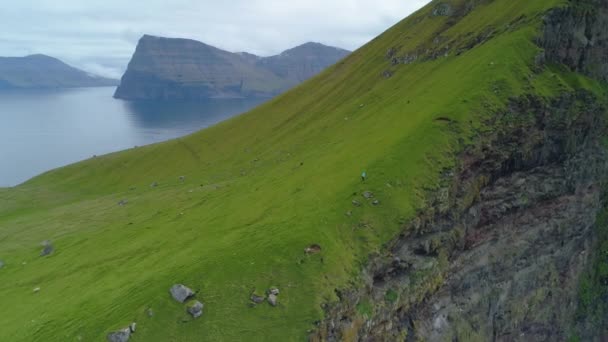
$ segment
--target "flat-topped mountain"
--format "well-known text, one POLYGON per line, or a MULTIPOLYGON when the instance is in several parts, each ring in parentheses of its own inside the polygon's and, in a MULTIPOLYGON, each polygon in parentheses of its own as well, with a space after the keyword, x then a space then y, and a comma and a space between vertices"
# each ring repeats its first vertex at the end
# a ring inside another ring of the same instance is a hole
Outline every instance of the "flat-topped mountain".
POLYGON ((271 57, 260 57, 246 52, 231 53, 194 40, 173 38, 164 38, 145 35, 140 39, 133 57, 114 96, 121 99, 143 100, 198 99, 212 98, 272 97, 285 91, 315 75, 349 54, 349 51, 316 43, 307 43, 271 57))
POLYGON ((117 84, 117 80, 109 79, 94 75, 70 66, 55 58, 39 54, 22 57, 0 57, 0 89, 15 88, 67 88, 82 87, 113 86, 117 84))

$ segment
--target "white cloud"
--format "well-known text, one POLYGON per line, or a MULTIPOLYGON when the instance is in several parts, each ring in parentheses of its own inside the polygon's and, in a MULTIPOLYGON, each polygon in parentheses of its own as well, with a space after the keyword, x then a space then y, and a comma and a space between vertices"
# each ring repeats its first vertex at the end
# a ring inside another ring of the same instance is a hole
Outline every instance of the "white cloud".
POLYGON ((236 0, 219 2, 215 0, 149 0, 145 1, 103 0, 21 0, 4 4, 0 16, 3 28, 0 32, 0 55, 16 56, 34 53, 44 53, 57 57, 86 70, 108 76, 115 77, 123 72, 139 38, 145 33, 162 36, 192 38, 231 51, 245 51, 262 55, 271 55, 308 41, 316 41, 349 49, 356 49, 430 0, 385 0, 381 1, 363 0, 236 0))

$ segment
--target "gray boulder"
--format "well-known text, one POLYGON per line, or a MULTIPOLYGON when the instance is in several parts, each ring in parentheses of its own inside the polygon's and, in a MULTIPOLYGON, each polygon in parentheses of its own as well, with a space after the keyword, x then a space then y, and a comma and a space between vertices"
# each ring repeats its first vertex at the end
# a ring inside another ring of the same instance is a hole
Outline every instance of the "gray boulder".
POLYGON ((0 269, 4 267, 5 265, 4 261, 0 260, 0 269))
POLYGON ((360 207, 361 205, 361 203, 359 201, 355 200, 353 200, 352 203, 355 207, 360 207))
POLYGON ((190 305, 189 305, 187 309, 188 313, 192 315, 195 319, 196 318, 200 317, 203 313, 203 309, 204 305, 200 302, 199 301, 195 301, 190 305))
POLYGON ((374 200, 372 203, 372 205, 376 206, 380 205, 380 201, 378 200, 374 200))
POLYGON ((130 339, 131 332, 130 328, 125 328, 108 334, 107 337, 108 342, 126 342, 130 339))
POLYGON ((46 256, 52 254, 54 250, 54 248, 50 241, 48 240, 46 240, 42 242, 42 246, 44 246, 43 250, 41 251, 40 256, 46 256))
POLYGON ((275 306, 277 306, 277 299, 278 299, 277 295, 273 294, 270 294, 268 297, 268 301, 270 305, 275 306))
POLYGON ((280 293, 279 289, 275 287, 269 289, 268 293, 272 295, 278 296, 280 293))
POLYGON ((135 333, 137 325, 138 324, 134 322, 130 324, 129 328, 131 332, 131 333, 135 333))
POLYGON ((265 297, 264 296, 260 296, 255 294, 252 294, 250 298, 252 302, 258 304, 262 303, 265 299, 265 297))
POLYGON ((181 303, 183 303, 188 299, 192 297, 196 293, 189 288, 181 284, 176 284, 171 287, 170 292, 173 298, 177 301, 181 303))
POLYGON ((366 191, 363 193, 363 197, 367 199, 370 199, 374 197, 374 194, 373 193, 369 191, 366 191))

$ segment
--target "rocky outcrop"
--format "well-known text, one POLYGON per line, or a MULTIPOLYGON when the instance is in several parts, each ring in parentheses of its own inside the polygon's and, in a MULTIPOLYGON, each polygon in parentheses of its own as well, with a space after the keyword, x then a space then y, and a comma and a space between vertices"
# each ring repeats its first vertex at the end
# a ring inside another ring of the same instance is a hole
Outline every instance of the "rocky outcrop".
MULTIPOLYGON (((602 185, 608 178, 608 153, 602 141, 606 131, 606 109, 588 93, 564 94, 548 103, 533 97, 513 100, 508 110, 498 114, 490 124, 494 133, 482 137, 477 147, 468 149, 461 155, 459 168, 444 172, 444 186, 432 194, 430 203, 390 246, 385 253, 373 257, 365 270, 363 287, 339 292, 340 302, 327 307, 327 317, 311 340, 348 340, 379 341, 392 340, 467 341, 471 340, 556 341, 566 340, 574 327, 579 279, 589 262, 596 218, 604 206, 602 185)), ((596 339, 602 331, 587 332, 596 339)))
POLYGON ((544 57, 548 62, 560 63, 569 67, 573 70, 606 81, 608 80, 608 30, 608 3, 604 0, 580 0, 573 1, 571 6, 553 9, 545 16, 545 28, 539 44, 545 49, 544 57))
POLYGON ((272 97, 310 78, 347 55, 348 51, 315 43, 309 43, 284 52, 279 55, 265 58, 246 53, 232 53, 192 40, 155 37, 147 35, 140 39, 132 59, 115 94, 116 98, 135 100, 194 100, 216 98, 272 97))
POLYGON ((118 84, 118 81, 97 76, 75 68, 70 66, 55 58, 39 54, 22 57, 0 57, 0 89, 47 88, 65 88, 88 87, 114 86, 118 84))

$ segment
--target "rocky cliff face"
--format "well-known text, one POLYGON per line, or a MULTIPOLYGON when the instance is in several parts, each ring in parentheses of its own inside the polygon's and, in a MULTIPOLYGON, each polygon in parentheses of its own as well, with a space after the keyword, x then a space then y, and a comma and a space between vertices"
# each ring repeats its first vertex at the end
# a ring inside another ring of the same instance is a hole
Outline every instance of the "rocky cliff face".
POLYGON ((125 99, 155 100, 220 98, 225 97, 270 97, 280 93, 315 75, 325 68, 333 64, 349 53, 344 50, 311 43, 287 51, 277 56, 265 58, 246 53, 231 53, 196 41, 184 39, 174 39, 144 36, 139 42, 135 53, 114 97, 125 99))
POLYGON ((0 89, 5 88, 64 88, 83 87, 112 86, 116 85, 119 81, 92 75, 81 70, 72 67, 55 58, 43 55, 33 55, 24 57, 0 57, 0 89))
POLYGON ((565 64, 573 70, 604 80, 608 80, 608 26, 608 3, 604 0, 595 0, 591 1, 574 1, 572 5, 567 7, 554 9, 545 17, 545 30, 540 42, 545 49, 545 57, 548 61, 565 64))
MULTIPOLYGON (((314 341, 417 341, 564 341, 568 340, 595 341, 608 339, 606 308, 608 276, 606 271, 593 271, 602 262, 606 264, 605 233, 606 183, 608 179, 608 149, 605 142, 608 112, 604 100, 580 91, 563 93, 559 98, 545 99, 531 95, 512 99, 508 108, 493 114, 486 131, 478 136, 474 145, 466 148, 458 157, 458 167, 443 172, 443 186, 428 195, 428 205, 383 252, 373 255, 363 271, 362 286, 338 291, 340 302, 326 306, 327 317, 310 337, 314 341), (585 283, 586 279, 595 283, 596 292, 589 294, 594 285, 585 283)), ((540 45, 545 51, 541 60, 564 64, 574 70, 602 80, 608 77, 608 61, 606 57, 606 2, 575 2, 569 7, 556 9, 547 14, 540 45)))

